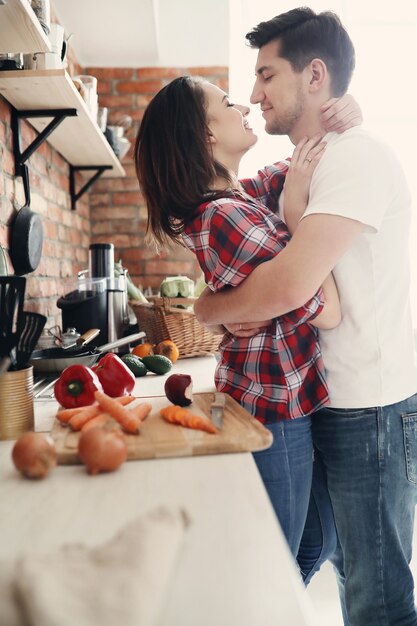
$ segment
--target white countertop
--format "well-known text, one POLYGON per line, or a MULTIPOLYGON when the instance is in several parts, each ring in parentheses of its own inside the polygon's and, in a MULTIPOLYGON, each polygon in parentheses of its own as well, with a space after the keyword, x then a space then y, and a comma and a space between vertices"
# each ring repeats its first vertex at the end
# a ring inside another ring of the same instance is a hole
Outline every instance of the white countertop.
MULTIPOLYGON (((82 542, 88 545, 96 545, 108 539, 127 523, 157 505, 174 504, 185 507, 192 519, 158 626, 315 626, 317 622, 308 598, 304 591, 250 453, 139 461, 129 461, 113 473, 88 476, 82 466, 59 466, 43 481, 27 481, 13 469, 10 454, 14 441, 0 442, 0 553, 2 559, 11 559, 27 551, 44 552, 68 543, 82 542)), ((171 371, 191 374, 196 392, 212 391, 215 361, 213 357, 180 360, 171 371)), ((163 395, 163 386, 166 376, 148 376, 137 379, 135 394, 145 396, 163 395)), ((36 402, 36 430, 47 430, 57 407, 54 401, 36 402)))

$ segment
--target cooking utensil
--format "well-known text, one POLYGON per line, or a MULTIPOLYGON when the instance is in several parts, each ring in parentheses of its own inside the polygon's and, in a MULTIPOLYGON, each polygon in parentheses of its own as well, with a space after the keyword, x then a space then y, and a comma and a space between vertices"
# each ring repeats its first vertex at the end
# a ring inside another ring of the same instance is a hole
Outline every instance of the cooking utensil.
POLYGON ((43 239, 43 229, 41 217, 30 209, 30 193, 28 169, 26 165, 22 165, 22 174, 25 196, 25 204, 19 211, 15 217, 11 225, 10 248, 9 253, 16 276, 20 276, 34 271, 38 266, 42 255, 43 239))
POLYGON ((226 394, 218 392, 214 393, 214 399, 210 407, 211 420, 216 427, 220 430, 222 427, 223 422, 224 410, 226 403, 226 394))
POLYGON ((100 333, 100 329, 90 329, 81 335, 72 343, 68 345, 62 347, 63 350, 67 350, 76 346, 81 347, 87 344, 93 340, 100 333))
POLYGON ((54 348, 43 350, 35 351, 32 356, 30 362, 36 372, 42 372, 46 373, 63 371, 66 367, 76 364, 81 364, 90 367, 105 353, 117 347, 125 345, 145 337, 145 332, 139 332, 106 344, 93 348, 89 351, 82 347, 71 348, 70 350, 64 350, 61 348, 54 348))
POLYGON ((0 357, 7 357, 11 358, 13 350, 17 344, 18 340, 23 324, 23 319, 22 315, 26 281, 25 277, 7 276, 0 276, 0 357))
POLYGON ((10 357, 9 356, 5 356, 5 357, 0 358, 0 378, 8 369, 10 365, 11 361, 10 357))
POLYGON ((24 311, 22 315, 23 321, 22 331, 17 341, 16 350, 15 363, 11 369, 18 370, 26 367, 38 341, 47 320, 45 316, 38 313, 24 311))

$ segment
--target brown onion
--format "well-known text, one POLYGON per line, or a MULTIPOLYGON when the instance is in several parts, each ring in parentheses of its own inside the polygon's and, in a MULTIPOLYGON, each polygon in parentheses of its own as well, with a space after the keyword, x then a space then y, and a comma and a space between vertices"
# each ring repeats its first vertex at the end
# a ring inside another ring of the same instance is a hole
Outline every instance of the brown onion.
POLYGON ((89 473, 93 475, 103 471, 112 471, 117 469, 127 458, 128 448, 126 438, 118 426, 97 426, 82 433, 78 445, 78 453, 81 460, 85 465, 89 473))
POLYGON ((13 447, 12 454, 12 459, 15 466, 26 478, 43 478, 48 474, 49 470, 56 466, 57 462, 57 453, 53 439, 48 435, 42 433, 28 432, 20 436, 13 447))

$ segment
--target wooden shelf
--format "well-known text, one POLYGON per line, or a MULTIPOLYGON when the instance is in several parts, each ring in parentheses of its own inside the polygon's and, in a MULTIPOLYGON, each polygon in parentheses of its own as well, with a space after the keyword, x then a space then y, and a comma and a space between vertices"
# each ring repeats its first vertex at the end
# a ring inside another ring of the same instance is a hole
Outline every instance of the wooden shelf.
MULTIPOLYGON (((69 163, 75 166, 92 166, 111 165, 112 169, 104 171, 103 177, 125 177, 125 171, 96 122, 92 118, 86 105, 73 83, 71 78, 63 68, 52 70, 21 70, 0 72, 0 94, 18 110, 33 110, 78 109, 78 116, 66 118, 49 136, 48 141, 69 163)), ((53 118, 27 118, 32 126, 39 132, 43 130, 53 118)))
POLYGON ((42 28, 28 0, 7 0, 6 4, 0 6, 0 53, 24 53, 49 52, 51 48, 49 40, 42 28))

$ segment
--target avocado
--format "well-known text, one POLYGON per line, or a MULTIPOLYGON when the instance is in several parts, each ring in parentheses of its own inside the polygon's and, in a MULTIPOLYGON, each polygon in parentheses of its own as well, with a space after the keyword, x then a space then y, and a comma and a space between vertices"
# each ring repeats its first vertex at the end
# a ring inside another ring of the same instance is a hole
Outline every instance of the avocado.
POLYGON ((170 359, 162 355, 150 355, 142 358, 142 361, 148 370, 158 375, 165 374, 172 369, 172 363, 170 359))
POLYGON ((126 354, 121 357, 122 360, 132 372, 136 377, 141 377, 147 375, 148 369, 143 362, 141 358, 133 354, 126 354))

